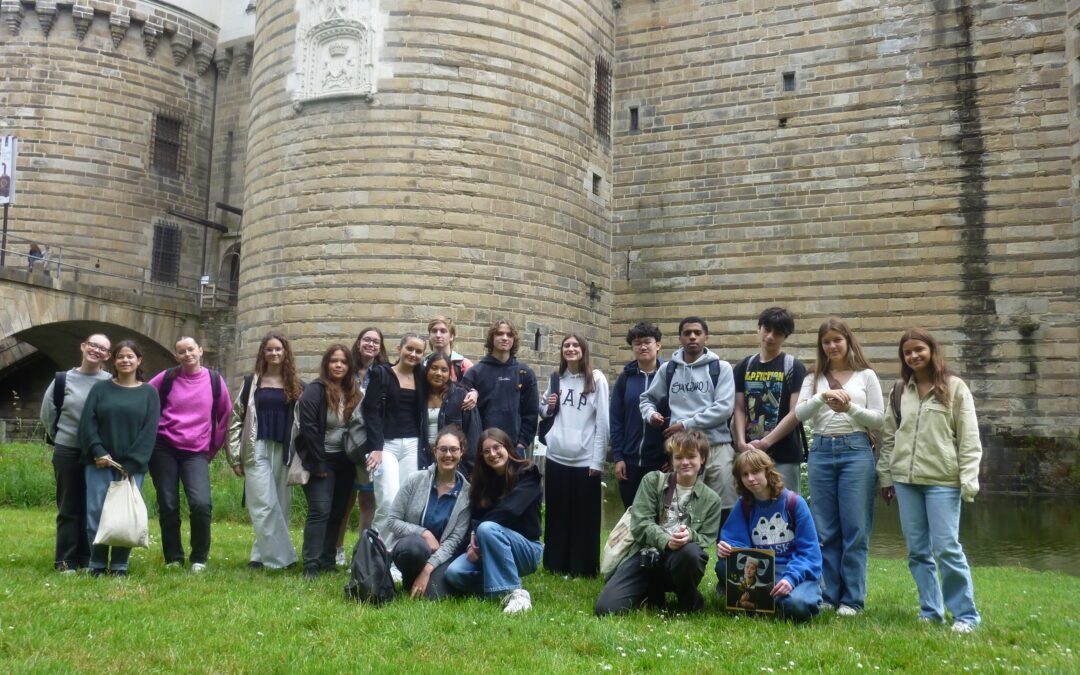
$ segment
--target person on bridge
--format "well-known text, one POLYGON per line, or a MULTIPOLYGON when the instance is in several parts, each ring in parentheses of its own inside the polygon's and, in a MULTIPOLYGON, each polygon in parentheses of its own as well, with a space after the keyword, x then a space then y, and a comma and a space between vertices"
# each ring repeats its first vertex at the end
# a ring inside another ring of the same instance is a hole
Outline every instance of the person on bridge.
POLYGON ((210 486, 209 463, 226 442, 232 404, 226 384, 220 374, 201 365, 203 351, 196 338, 185 336, 176 341, 174 355, 179 365, 157 374, 149 383, 159 392, 161 414, 155 447, 148 467, 156 489, 164 559, 167 567, 183 567, 185 557, 180 530, 179 485, 183 483, 189 507, 191 524, 191 570, 197 574, 205 571, 210 550, 212 508, 210 486))
POLYGON ((40 413, 41 422, 54 446, 52 462, 56 484, 56 542, 54 566, 59 572, 72 574, 88 567, 90 556, 86 519, 86 486, 78 435, 80 419, 90 389, 99 382, 110 380, 110 374, 103 369, 111 354, 111 343, 105 335, 97 333, 88 336, 79 346, 82 356, 80 365, 65 372, 58 372, 45 392, 40 413))

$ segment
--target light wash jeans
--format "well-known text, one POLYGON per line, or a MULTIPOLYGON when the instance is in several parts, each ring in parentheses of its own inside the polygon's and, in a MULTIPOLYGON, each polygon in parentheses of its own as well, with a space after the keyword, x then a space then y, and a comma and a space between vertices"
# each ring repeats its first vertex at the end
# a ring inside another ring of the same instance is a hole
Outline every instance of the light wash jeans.
POLYGON ((388 514, 401 484, 410 476, 417 471, 418 438, 402 438, 401 439, 385 440, 382 452, 382 464, 372 475, 375 491, 376 507, 372 526, 381 536, 388 549, 392 549, 392 536, 387 527, 388 514))
MULTIPOLYGON (((86 487, 86 512, 87 534, 91 547, 91 556, 89 564, 91 569, 103 570, 107 568, 118 571, 127 571, 131 548, 123 547, 111 547, 103 545, 93 545, 99 525, 104 502, 111 482, 121 480, 122 476, 120 472, 110 467, 98 468, 93 464, 85 465, 84 472, 86 487)), ((145 474, 136 472, 133 476, 140 491, 145 474)))
POLYGON ((282 443, 274 441, 257 439, 252 450, 251 461, 244 466, 245 500, 256 537, 250 555, 250 561, 261 563, 266 567, 278 569, 287 567, 297 561, 297 553, 291 541, 288 524, 291 507, 291 491, 287 483, 287 468, 284 464, 282 443))
POLYGON ((815 435, 808 463, 808 479, 811 509, 818 532, 822 555, 822 595, 824 601, 835 606, 842 604, 860 610, 865 606, 868 548, 872 520, 876 481, 875 462, 868 436, 863 432, 834 436, 815 435))
MULTIPOLYGON (((788 595, 777 598, 777 610, 781 617, 791 620, 796 623, 810 620, 819 614, 821 598, 820 583, 817 579, 813 579, 797 584, 788 595)), ((785 566, 777 566, 775 570, 775 579, 780 580, 785 572, 785 566)))
POLYGON ((902 528, 908 551, 908 565, 917 586, 920 604, 920 615, 935 622, 944 622, 946 608, 952 613, 953 619, 975 625, 979 624, 980 616, 975 606, 972 579, 966 558, 958 538, 961 506, 960 488, 899 483, 894 483, 902 528), (940 567, 940 585, 937 571, 940 567))
POLYGON ((465 553, 460 555, 450 565, 446 572, 445 581, 451 587, 461 593, 476 595, 499 595, 521 587, 521 578, 535 571, 539 565, 544 547, 539 541, 530 541, 515 531, 490 521, 481 522, 476 531, 476 540, 481 552, 481 560, 476 563, 469 562, 465 553))

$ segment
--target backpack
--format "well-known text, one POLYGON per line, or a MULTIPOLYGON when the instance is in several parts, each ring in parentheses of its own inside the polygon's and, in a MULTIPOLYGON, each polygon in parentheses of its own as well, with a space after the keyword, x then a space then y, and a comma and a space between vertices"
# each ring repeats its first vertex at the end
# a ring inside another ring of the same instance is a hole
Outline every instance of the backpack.
MULTIPOLYGON (((217 409, 221 394, 221 376, 217 371, 208 368, 210 376, 212 398, 211 421, 210 444, 213 445, 213 439, 219 423, 217 409)), ((165 371, 159 390, 159 409, 164 412, 174 382, 181 370, 181 366, 176 366, 165 371)), ((246 387, 250 388, 250 382, 246 382, 246 387)), ((247 399, 245 396, 245 413, 247 399)))
POLYGON ((391 559, 385 544, 374 529, 368 528, 362 533, 354 549, 350 570, 350 579, 344 587, 345 597, 359 603, 366 602, 376 605, 380 605, 394 599, 394 584, 390 573, 391 559))
MULTIPOLYGON (((553 428, 556 416, 558 415, 559 403, 557 400, 554 412, 549 417, 542 417, 539 423, 538 432, 539 441, 543 444, 547 446, 546 435, 553 428)), ((558 394, 560 389, 560 376, 557 370, 551 373, 550 379, 549 392, 558 394)), ((545 407, 547 402, 544 402, 545 407)))
POLYGON ((65 399, 66 391, 66 381, 67 371, 57 371, 54 376, 54 380, 52 393, 52 397, 55 413, 55 418, 50 432, 46 434, 46 443, 50 445, 55 445, 55 439, 58 429, 62 407, 65 399))
POLYGON ((460 383, 464 376, 464 370, 463 365, 461 361, 451 361, 451 366, 455 375, 454 381, 460 383))
POLYGON ((900 426, 901 420, 901 401, 903 390, 906 385, 902 379, 899 379, 894 382, 893 388, 890 394, 890 403, 892 411, 897 430, 900 426))
MULTIPOLYGON (((783 490, 786 494, 785 504, 788 520, 794 530, 795 524, 795 515, 798 501, 796 493, 786 488, 783 490)), ((739 501, 741 509, 749 530, 753 506, 752 502, 753 498, 741 497, 739 501)))
MULTIPOLYGON (((793 375, 795 359, 791 354, 784 353, 784 384, 782 395, 786 394, 788 401, 791 395, 790 382, 793 375)), ((804 424, 800 421, 796 428, 799 444, 802 449, 803 458, 802 461, 807 463, 809 449, 806 439, 804 424)), ((745 372, 749 372, 752 366, 760 361, 759 354, 754 354, 747 358, 747 364, 745 372)))

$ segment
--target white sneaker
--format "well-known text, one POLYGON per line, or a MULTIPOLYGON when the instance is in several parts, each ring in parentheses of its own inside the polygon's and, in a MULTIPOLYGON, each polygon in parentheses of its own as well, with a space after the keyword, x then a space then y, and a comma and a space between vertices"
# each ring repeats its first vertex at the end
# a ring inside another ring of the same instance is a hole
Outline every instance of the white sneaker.
POLYGON ((206 571, 207 567, 206 563, 192 563, 191 568, 191 572, 196 574, 200 574, 206 571))
POLYGON ((530 610, 532 608, 531 597, 528 591, 524 589, 516 589, 505 595, 502 602, 504 614, 514 614, 530 610))
POLYGON ((390 571, 393 583, 397 586, 401 586, 403 583, 403 576, 400 570, 395 565, 391 564, 390 571))
POLYGON ((819 610, 822 612, 830 612, 835 611, 836 607, 832 604, 828 602, 823 601, 819 603, 819 610))
POLYGON ((973 624, 964 621, 958 620, 952 624, 952 632, 960 634, 966 634, 974 632, 977 627, 973 624))
POLYGON ((848 617, 852 617, 856 616, 859 612, 859 610, 853 607, 847 605, 841 604, 836 611, 837 616, 848 617))
POLYGON ((345 552, 343 547, 339 547, 336 552, 335 563, 337 567, 344 567, 348 565, 346 558, 345 552))

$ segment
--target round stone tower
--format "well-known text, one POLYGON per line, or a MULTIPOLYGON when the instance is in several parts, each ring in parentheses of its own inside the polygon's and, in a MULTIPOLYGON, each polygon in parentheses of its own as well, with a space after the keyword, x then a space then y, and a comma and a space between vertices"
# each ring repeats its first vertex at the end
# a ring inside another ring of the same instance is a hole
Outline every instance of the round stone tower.
POLYGON ((607 353, 610 309, 610 77, 614 10, 608 0, 494 0, 465 4, 444 0, 264 0, 258 3, 253 61, 238 323, 245 363, 264 332, 279 327, 293 338, 303 369, 311 373, 325 347, 333 341, 351 341, 364 325, 381 326, 392 348, 404 330, 423 330, 430 315, 447 314, 458 323, 458 350, 474 358, 481 355, 484 330, 495 317, 510 317, 522 334, 521 358, 538 365, 554 367, 560 334, 576 330, 607 353))
POLYGON ((202 217, 207 216, 208 162, 216 74, 210 68, 219 28, 206 18, 179 6, 200 3, 169 3, 150 0, 79 0, 73 3, 50 0, 3 0, 0 4, 0 70, 4 75, 0 102, 0 134, 18 137, 19 160, 16 205, 11 208, 9 250, 23 251, 29 241, 50 246, 54 260, 113 275, 85 280, 103 285, 124 287, 125 280, 157 281, 195 292, 201 262, 203 233, 202 227, 170 215, 170 211, 202 217))

